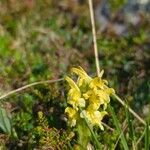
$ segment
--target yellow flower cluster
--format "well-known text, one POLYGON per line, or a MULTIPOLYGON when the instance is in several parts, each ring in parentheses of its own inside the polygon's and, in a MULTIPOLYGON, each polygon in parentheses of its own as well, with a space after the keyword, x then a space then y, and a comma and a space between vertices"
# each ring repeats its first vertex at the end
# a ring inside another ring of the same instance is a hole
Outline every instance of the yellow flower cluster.
POLYGON ((75 126, 79 119, 86 117, 86 118, 88 121, 92 126, 97 125, 103 130, 103 126, 102 126, 101 122, 103 118, 107 113, 106 111, 107 105, 110 101, 110 94, 111 94, 115 93, 114 89, 108 87, 107 84, 108 84, 107 80, 103 80, 102 77, 104 71, 102 70, 99 77, 92 78, 89 76, 87 74, 81 67, 77 68, 72 68, 71 71, 75 74, 79 76, 78 80, 75 82, 69 77, 67 75, 66 80, 68 82, 70 87, 71 87, 68 93, 67 102, 70 106, 69 106, 65 109, 65 113, 69 114, 68 115, 68 121, 70 125, 71 126, 75 126))

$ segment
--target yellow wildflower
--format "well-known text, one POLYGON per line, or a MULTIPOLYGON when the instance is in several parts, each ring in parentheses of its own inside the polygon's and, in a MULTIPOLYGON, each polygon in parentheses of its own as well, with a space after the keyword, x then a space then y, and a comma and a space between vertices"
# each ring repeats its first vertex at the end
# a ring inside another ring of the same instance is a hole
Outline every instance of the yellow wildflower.
POLYGON ((96 88, 103 89, 107 88, 107 84, 108 84, 107 80, 103 80, 99 77, 96 77, 91 81, 89 86, 91 87, 89 88, 95 89, 96 88))
POLYGON ((80 113, 80 117, 82 118, 86 117, 86 118, 90 124, 94 125, 92 126, 97 125, 102 129, 100 130, 104 130, 104 129, 101 122, 103 118, 107 113, 106 111, 101 111, 103 112, 90 110, 88 108, 88 110, 84 110, 80 113))
POLYGON ((76 125, 76 121, 78 117, 78 114, 76 110, 70 107, 68 107, 65 109, 65 113, 67 113, 69 118, 69 122, 70 126, 75 126, 76 125))
POLYGON ((66 79, 68 82, 71 88, 68 93, 68 103, 72 105, 73 108, 78 109, 78 105, 80 107, 84 107, 85 105, 85 101, 82 97, 81 99, 81 94, 80 90, 76 84, 71 78, 67 77, 66 78, 66 79))
POLYGON ((87 84, 91 81, 91 77, 87 75, 87 73, 80 67, 78 68, 72 68, 71 71, 79 76, 78 82, 78 86, 81 87, 82 85, 86 85, 87 84))
POLYGON ((76 84, 72 79, 67 76, 66 78, 65 78, 68 83, 69 83, 70 87, 79 93, 80 93, 80 90, 76 84))
POLYGON ((86 98, 84 99, 88 99, 89 101, 89 105, 87 106, 94 110, 98 110, 101 104, 104 104, 100 101, 99 96, 94 90, 90 90, 86 93, 82 95, 86 98))
POLYGON ((101 123, 102 118, 108 113, 104 110, 107 108, 107 105, 110 101, 110 95, 114 93, 115 92, 114 89, 110 88, 107 86, 108 84, 107 80, 103 80, 102 77, 104 71, 102 70, 99 77, 92 78, 89 76, 87 74, 81 67, 77 68, 72 68, 71 71, 77 75, 79 76, 77 82, 73 81, 70 77, 66 77, 66 81, 68 82, 70 86, 70 91, 69 89, 67 101, 71 106, 66 108, 65 111, 68 115, 69 122, 71 126, 75 126, 79 118, 82 118, 86 117, 89 123, 93 125, 98 125, 102 130, 103 128, 103 127, 101 123), (102 110, 100 112, 100 107, 101 105, 104 107, 101 107, 102 110), (81 111, 82 109, 82 113, 81 111))

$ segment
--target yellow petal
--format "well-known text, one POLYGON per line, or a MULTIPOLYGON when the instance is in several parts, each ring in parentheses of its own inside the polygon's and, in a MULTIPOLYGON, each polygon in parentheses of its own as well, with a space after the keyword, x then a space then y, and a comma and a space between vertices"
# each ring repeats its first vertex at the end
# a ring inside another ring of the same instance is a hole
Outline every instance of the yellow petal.
POLYGON ((92 121, 93 126, 94 125, 100 125, 98 126, 103 127, 101 125, 101 121, 103 118, 107 113, 108 112, 102 111, 104 112, 94 111, 89 113, 92 121))
POLYGON ((90 88, 94 89, 98 87, 98 88, 103 89, 107 87, 106 85, 108 84, 107 80, 103 80, 99 77, 94 77, 96 78, 92 79, 89 86, 90 86, 90 88))
POLYGON ((115 92, 116 91, 112 88, 108 88, 107 90, 106 88, 106 92, 109 94, 114 94, 115 92))
POLYGON ((100 73, 99 77, 101 78, 103 76, 104 72, 104 71, 103 69, 100 73))
POLYGON ((82 85, 85 86, 91 81, 91 77, 89 76, 88 75, 81 67, 77 68, 72 68, 72 70, 71 71, 79 76, 78 82, 78 86, 81 87, 82 85))
POLYGON ((71 121, 70 119, 70 126, 73 127, 76 125, 76 119, 72 119, 71 121))
POLYGON ((83 98, 79 98, 78 101, 80 107, 85 107, 85 100, 83 98))
POLYGON ((89 77, 90 78, 84 70, 80 67, 78 68, 72 68, 71 71, 78 75, 82 78, 89 77))
POLYGON ((77 85, 76 84, 70 77, 66 76, 65 79, 69 84, 71 88, 74 88, 78 91, 80 91, 77 85))
POLYGON ((68 107, 65 109, 65 113, 69 114, 68 115, 68 122, 70 125, 72 127, 76 125, 76 121, 78 116, 78 112, 74 109, 70 107, 68 107))
POLYGON ((70 118, 74 118, 76 116, 77 112, 76 110, 70 107, 68 107, 65 109, 65 113, 67 113, 70 118))

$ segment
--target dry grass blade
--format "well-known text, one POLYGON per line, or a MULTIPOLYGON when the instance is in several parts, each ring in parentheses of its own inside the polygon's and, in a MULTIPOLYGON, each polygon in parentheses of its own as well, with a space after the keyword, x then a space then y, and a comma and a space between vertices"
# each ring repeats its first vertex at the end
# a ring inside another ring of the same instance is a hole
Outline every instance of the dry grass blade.
POLYGON ((142 134, 137 141, 135 145, 135 147, 138 147, 138 145, 144 137, 146 130, 144 130, 142 134))
POLYGON ((146 125, 145 121, 136 113, 126 104, 125 103, 124 101, 115 94, 113 96, 126 108, 127 108, 132 115, 139 120, 142 124, 146 125))
POLYGON ((99 63, 98 52, 97 45, 96 34, 95 23, 94 16, 93 5, 92 0, 89 0, 89 5, 91 20, 92 28, 93 38, 94 48, 95 60, 97 73, 98 77, 100 74, 100 68, 99 63))
POLYGON ((32 83, 19 88, 11 91, 5 94, 0 96, 0 100, 5 98, 11 95, 21 91, 30 87, 41 84, 45 84, 58 82, 63 80, 63 78, 59 78, 61 79, 51 80, 41 81, 32 83))
POLYGON ((103 122, 102 121, 102 125, 112 132, 114 131, 114 129, 103 122))

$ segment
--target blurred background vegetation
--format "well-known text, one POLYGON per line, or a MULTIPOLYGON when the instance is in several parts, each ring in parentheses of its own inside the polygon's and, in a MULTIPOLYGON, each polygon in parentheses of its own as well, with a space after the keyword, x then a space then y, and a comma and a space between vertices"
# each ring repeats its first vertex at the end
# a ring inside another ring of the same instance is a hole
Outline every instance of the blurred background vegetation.
MULTIPOLYGON (((81 66, 92 76, 96 75, 95 61, 93 50, 91 26, 88 4, 87 0, 62 0, 58 1, 52 0, 0 0, 0 96, 12 90, 33 82, 60 78, 67 74, 72 66, 81 66)), ((139 1, 115 0, 117 1, 94 0, 95 20, 96 20, 97 36, 100 64, 101 68, 105 69, 105 77, 109 80, 110 84, 117 92, 142 118, 147 118, 150 111, 150 72, 149 68, 150 52, 150 7, 148 1, 139 1)), ((66 127, 64 112, 66 105, 66 92, 67 88, 65 82, 60 83, 46 84, 36 86, 28 89, 18 94, 13 95, 0 101, 0 149, 54 149, 70 149, 76 138, 71 130, 66 127)), ((119 149, 123 149, 120 144, 116 144, 117 134, 114 130, 110 135, 110 131, 106 129, 104 132, 98 130, 100 143, 107 149, 114 149, 115 146, 119 149)), ((121 123, 125 121, 125 111, 116 100, 112 100, 111 104, 115 109, 118 117, 121 123)), ((132 118, 134 123, 133 125, 135 129, 136 139, 139 139, 140 135, 144 130, 136 120, 132 118)), ((111 117, 109 116, 104 120, 108 125, 114 128, 111 117)), ((130 135, 125 130, 125 135, 129 143, 131 143, 130 135)), ((141 148, 144 146, 142 141, 139 146, 141 148)))

